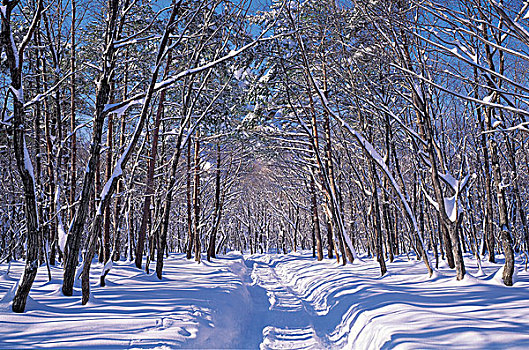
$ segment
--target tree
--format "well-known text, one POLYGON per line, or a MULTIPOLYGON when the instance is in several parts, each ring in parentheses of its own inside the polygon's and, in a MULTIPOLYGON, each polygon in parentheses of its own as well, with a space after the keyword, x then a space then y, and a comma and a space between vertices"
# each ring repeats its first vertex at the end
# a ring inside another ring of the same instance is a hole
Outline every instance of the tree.
POLYGON ((27 245, 25 269, 16 290, 12 305, 12 310, 19 313, 24 312, 27 298, 37 272, 40 229, 37 207, 35 186, 36 186, 34 170, 26 142, 25 128, 24 93, 22 75, 24 60, 24 53, 32 37, 44 8, 43 1, 38 1, 36 11, 21 43, 17 45, 14 41, 11 24, 11 14, 20 1, 14 1, 3 1, 1 16, 1 25, 0 40, 3 51, 6 55, 11 80, 9 90, 12 100, 12 113, 13 145, 17 167, 23 184, 25 205, 24 209, 27 234, 27 245))

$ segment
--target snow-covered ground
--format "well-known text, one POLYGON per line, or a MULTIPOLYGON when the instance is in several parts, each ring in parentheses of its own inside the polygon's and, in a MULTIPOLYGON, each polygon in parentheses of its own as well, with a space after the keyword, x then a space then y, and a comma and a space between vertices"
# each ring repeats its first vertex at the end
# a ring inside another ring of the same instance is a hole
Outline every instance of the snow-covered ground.
MULTIPOLYGON (((334 260, 315 261, 309 253, 294 253, 287 255, 244 255, 231 253, 210 263, 204 262, 199 265, 179 254, 171 255, 166 262, 163 281, 136 269, 132 263, 117 262, 107 278, 107 287, 99 288, 97 273, 93 274, 93 297, 87 306, 81 305, 78 285, 75 297, 64 297, 60 290, 62 269, 52 268, 53 282, 47 282, 46 267, 40 268, 25 314, 13 314, 7 302, 0 302, 0 348, 85 348, 89 347, 150 349, 191 348, 308 349, 336 348, 359 349, 397 348, 522 349, 529 349, 529 275, 520 263, 517 281, 513 287, 504 287, 496 274, 501 264, 484 263, 483 272, 478 272, 475 261, 467 256, 466 262, 471 276, 459 282, 454 279, 455 272, 442 265, 432 278, 427 277, 423 263, 402 256, 388 266, 389 273, 381 279, 377 263, 370 259, 343 267, 334 260)), ((5 275, 6 265, 0 266, 0 299, 7 293, 22 271, 22 263, 12 263, 10 275, 5 275)))

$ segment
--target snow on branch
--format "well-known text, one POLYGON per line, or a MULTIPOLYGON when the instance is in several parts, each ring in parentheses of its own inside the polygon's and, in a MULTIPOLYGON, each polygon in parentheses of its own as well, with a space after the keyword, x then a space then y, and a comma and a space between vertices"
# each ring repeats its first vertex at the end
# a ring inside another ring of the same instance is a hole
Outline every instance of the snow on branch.
MULTIPOLYGON (((400 199, 406 211, 424 251, 426 252, 426 247, 419 230, 416 218, 409 204, 400 187, 380 155, 369 141, 365 139, 361 133, 357 131, 331 109, 329 102, 324 94, 314 80, 313 76, 309 73, 309 77, 321 100, 322 104, 326 111, 348 131, 351 135, 355 137, 365 151, 378 165, 384 172, 400 199)), ((346 235, 347 244, 349 244, 350 240, 346 235)), ((429 261, 424 262, 429 266, 429 261)), ((424 258, 428 260, 426 253, 424 258)))
MULTIPOLYGON (((262 42, 272 40, 284 36, 292 34, 290 33, 286 33, 268 37, 261 37, 246 45, 237 50, 232 50, 227 54, 213 61, 198 67, 193 68, 182 71, 165 80, 155 84, 154 89, 155 92, 169 88, 182 79, 188 76, 194 75, 212 68, 226 61, 234 58, 262 42)), ((129 104, 133 101, 138 101, 145 97, 146 93, 141 93, 121 102, 105 106, 105 112, 110 113, 123 107, 129 104)))

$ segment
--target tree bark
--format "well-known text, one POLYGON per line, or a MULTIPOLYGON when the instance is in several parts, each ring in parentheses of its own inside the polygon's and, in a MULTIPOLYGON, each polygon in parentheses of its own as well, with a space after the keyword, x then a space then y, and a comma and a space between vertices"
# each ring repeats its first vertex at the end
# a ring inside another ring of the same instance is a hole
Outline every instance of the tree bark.
POLYGON ((191 259, 192 255, 193 247, 195 239, 194 236, 193 224, 193 220, 192 213, 193 215, 192 203, 191 180, 191 143, 189 140, 187 144, 186 163, 186 183, 187 215, 188 244, 187 246, 186 255, 187 259, 191 259))
MULTIPOLYGON (((121 201, 123 189, 123 179, 120 179, 117 185, 116 191, 118 195, 115 202, 114 214, 114 226, 113 249, 112 247, 114 257, 112 257, 113 261, 120 261, 120 225, 122 217, 121 208, 121 201)), ((121 116, 120 127, 119 150, 121 152, 123 152, 125 145, 125 139, 126 119, 127 113, 123 112, 121 116)), ((124 81, 122 97, 124 101, 128 95, 128 62, 127 64, 128 50, 125 55, 126 61, 124 71, 124 81)), ((129 231, 132 230, 129 226, 129 231)), ((131 252, 130 257, 133 256, 131 252)))
MULTIPOLYGON (((157 159, 160 125, 164 112, 164 107, 166 92, 166 90, 162 90, 159 97, 158 106, 155 118, 149 162, 148 166, 146 183, 144 196, 145 196, 142 213, 142 219, 140 229, 138 233, 138 243, 136 251, 136 266, 141 269, 142 258, 143 254, 144 242, 146 236, 147 224, 150 219, 152 197, 154 193, 154 171, 157 159)), ((166 64, 164 79, 167 77, 172 58, 171 51, 169 51, 166 64)), ((151 244, 151 249, 155 249, 154 248, 151 244)))
MULTIPOLYGON (((113 132, 114 126, 112 113, 107 116, 108 123, 107 126, 107 156, 105 166, 105 183, 111 179, 113 168, 113 139, 114 137, 113 132)), ((110 239, 110 231, 111 217, 110 219, 111 212, 110 205, 104 209, 103 230, 103 262, 106 263, 110 260, 110 248, 111 244, 110 239)))
MULTIPOLYGON (((96 102, 95 115, 92 134, 92 140, 89 151, 89 158, 87 168, 84 175, 78 207, 68 236, 67 244, 68 254, 65 260, 63 285, 62 290, 64 295, 69 296, 73 295, 73 288, 76 268, 78 264, 78 258, 81 242, 82 235, 88 214, 89 205, 92 196, 95 176, 100 157, 101 142, 103 131, 103 126, 105 118, 107 114, 104 109, 109 100, 111 87, 110 85, 113 75, 115 63, 113 40, 117 24, 118 4, 119 0, 108 0, 109 12, 107 30, 105 36, 106 49, 103 58, 103 70, 98 79, 96 86, 96 102)), ((84 264, 89 263, 84 260, 84 264)))
POLYGON ((195 138, 194 157, 194 171, 193 194, 194 222, 193 232, 195 239, 195 261, 200 263, 201 259, 201 250, 200 219, 200 152, 200 132, 197 130, 195 138))
POLYGON ((76 164, 77 160, 76 139, 76 73, 75 75, 76 67, 76 43, 75 39, 76 27, 76 0, 71 0, 71 41, 70 64, 71 83, 70 84, 70 130, 71 134, 70 145, 70 154, 69 195, 70 211, 69 215, 70 221, 74 216, 75 211, 74 207, 76 190, 76 164))
POLYGON ((12 1, 6 4, 1 17, 1 24, 0 41, 7 58, 6 62, 8 66, 11 81, 10 90, 13 100, 13 116, 12 120, 13 136, 13 146, 17 167, 23 184, 24 202, 24 208, 27 236, 26 263, 12 303, 12 311, 19 313, 24 312, 28 296, 37 272, 38 263, 39 236, 40 232, 35 189, 35 176, 29 153, 26 144, 25 125, 24 96, 22 82, 22 67, 25 49, 40 19, 43 9, 43 2, 38 0, 37 9, 25 39, 18 48, 14 42, 11 25, 11 14, 18 1, 12 1))
POLYGON ((317 255, 317 260, 319 261, 323 260, 322 237, 321 239, 320 225, 318 211, 317 195, 316 192, 315 181, 313 176, 311 173, 310 178, 311 205, 312 223, 313 240, 315 240, 315 243, 317 255))
POLYGON ((221 216, 221 205, 222 207, 221 198, 221 158, 220 145, 217 141, 216 148, 216 160, 215 183, 215 199, 213 221, 213 225, 210 237, 209 244, 207 252, 207 259, 209 262, 211 258, 215 258, 216 241, 216 237, 218 230, 220 226, 221 216))

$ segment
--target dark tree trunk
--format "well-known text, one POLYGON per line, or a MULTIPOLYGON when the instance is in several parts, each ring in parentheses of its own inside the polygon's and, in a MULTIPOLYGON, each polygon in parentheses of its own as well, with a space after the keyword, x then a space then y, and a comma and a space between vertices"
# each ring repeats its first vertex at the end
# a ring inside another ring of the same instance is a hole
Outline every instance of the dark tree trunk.
MULTIPOLYGON (((49 264, 54 266, 57 253, 57 219, 55 215, 56 210, 55 193, 56 189, 55 184, 55 176, 53 151, 52 132, 51 121, 47 97, 43 98, 44 106, 44 133, 46 149, 46 164, 47 176, 48 176, 46 185, 48 200, 48 224, 47 228, 44 228, 47 232, 48 241, 50 246, 49 259, 49 264)), ((42 57, 40 50, 37 50, 37 61, 39 66, 42 67, 42 73, 37 75, 37 84, 42 78, 42 84, 43 92, 47 90, 46 76, 47 72, 46 66, 46 62, 42 57)), ((35 33, 35 42, 38 47, 42 47, 40 32, 38 29, 35 33)))
POLYGON ((376 168, 373 160, 370 161, 371 169, 371 180, 372 184, 374 213, 375 213, 374 222, 375 235, 374 240, 375 250, 380 267, 382 277, 387 271, 387 270, 383 254, 382 243, 382 229, 380 209, 379 205, 378 192, 378 179, 376 173, 376 168))
POLYGON ((328 258, 331 259, 333 258, 333 247, 334 249, 333 236, 332 230, 333 228, 331 223, 328 218, 326 221, 327 233, 328 254, 328 258))
MULTIPOLYGON (((113 255, 113 261, 120 261, 120 225, 122 217, 121 206, 121 201, 123 189, 123 181, 121 178, 118 182, 116 191, 118 195, 115 202, 114 214, 114 226, 113 249, 112 247, 113 255)), ((125 139, 126 119, 127 113, 122 113, 121 117, 120 126, 119 151, 123 152, 125 144, 125 139)), ((128 71, 128 64, 125 65, 124 79, 123 96, 124 101, 127 97, 128 71)), ((126 58, 129 55, 125 55, 126 58)))
MULTIPOLYGON (((491 159, 491 166, 493 177, 493 181, 497 199, 499 212, 499 217, 500 235, 505 259, 505 263, 503 273, 503 281, 506 286, 512 286, 513 283, 512 278, 514 271, 514 256, 512 238, 510 232, 506 194, 502 181, 502 175, 500 167, 499 152, 499 148, 496 139, 497 135, 492 135, 489 139, 488 145, 491 159)), ((498 72, 503 75, 504 73, 504 54, 502 50, 498 50, 499 57, 498 61, 495 61, 490 45, 484 45, 488 67, 492 71, 496 71, 495 62, 499 63, 498 72)), ((488 84, 492 103, 499 103, 499 97, 496 92, 498 83, 489 79, 488 84)), ((488 131, 493 130, 492 121, 495 110, 488 106, 485 110, 485 121, 488 131)), ((482 24, 481 28, 484 38, 488 40, 488 27, 482 24)), ((501 45, 501 39, 497 39, 501 45)))
POLYGON ((318 207, 316 190, 314 178, 311 174, 310 179, 311 205, 312 219, 313 244, 314 245, 315 243, 317 255, 317 260, 319 261, 323 260, 322 237, 321 239, 320 225, 318 211, 318 207))
POLYGON ((505 258, 505 263, 503 273, 503 281, 506 286, 513 286, 513 281, 512 279, 514 271, 514 255, 512 238, 510 232, 508 213, 507 201, 504 187, 502 183, 502 176, 499 161, 499 153, 497 143, 494 137, 489 138, 489 145, 492 157, 492 169, 494 176, 494 185, 496 192, 499 210, 499 217, 500 235, 505 258))
POLYGON ((192 213, 193 213, 192 204, 191 181, 191 143, 189 140, 187 144, 186 165, 186 183, 187 215, 188 242, 187 246, 186 255, 187 259, 191 259, 192 255, 193 248, 194 242, 194 235, 192 213))
POLYGON ((71 83, 70 84, 70 130, 71 134, 70 145, 70 161, 69 184, 69 202, 71 206, 69 216, 70 220, 73 219, 75 211, 74 207, 76 190, 76 181, 77 177, 76 172, 77 152, 76 127, 76 73, 75 75, 76 67, 76 43, 75 39, 76 27, 76 0, 71 0, 71 41, 70 64, 71 83))
POLYGON ((200 262, 201 260, 201 236, 200 223, 201 219, 200 214, 200 155, 200 134, 198 130, 195 137, 194 158, 194 178, 193 197, 194 219, 194 226, 195 248, 195 261, 200 262))
POLYGON ((211 232, 207 254, 207 260, 210 261, 210 258, 215 258, 216 240, 216 236, 220 225, 221 217, 221 209, 222 205, 221 200, 221 159, 220 144, 217 142, 216 149, 217 156, 216 161, 215 184, 215 207, 214 211, 212 232, 211 232))
MULTIPOLYGON (((110 98, 111 83, 113 75, 115 63, 113 40, 115 33, 118 9, 118 0, 109 0, 108 4, 109 8, 108 25, 105 37, 106 48, 102 64, 103 70, 98 79, 97 86, 95 94, 96 100, 95 118, 93 124, 92 140, 89 151, 89 158, 87 168, 84 175, 78 207, 68 236, 67 245, 68 254, 65 260, 63 285, 62 290, 64 295, 71 296, 73 292, 75 273, 78 263, 78 258, 81 242, 82 234, 84 230, 86 221, 88 215, 89 205, 92 198, 94 182, 99 162, 104 121, 107 115, 104 109, 110 98)), ((91 262, 84 260, 84 265, 89 266, 91 262)), ((88 251, 95 248, 95 241, 94 248, 89 246, 88 251)), ((96 216, 101 217, 101 213, 96 216)), ((83 299, 83 303, 88 302, 83 299)))
POLYGON ((22 70, 24 51, 40 19, 43 8, 43 2, 38 0, 37 9, 30 28, 26 36, 27 41, 22 42, 17 53, 12 33, 11 22, 11 13, 18 1, 7 2, 3 11, 1 22, 0 43, 7 58, 6 62, 9 68, 11 83, 11 93, 13 101, 13 117, 12 121, 13 137, 13 146, 17 167, 23 184, 24 202, 24 207, 27 235, 27 243, 25 268, 15 293, 12 305, 12 311, 19 313, 24 312, 28 296, 37 272, 38 264, 39 234, 40 234, 37 210, 35 187, 35 177, 32 164, 26 144, 25 135, 25 115, 23 99, 22 70))
MULTIPOLYGON (((111 179, 113 168, 113 137, 114 139, 113 130, 114 126, 112 113, 107 116, 108 123, 107 132, 107 154, 105 168, 105 183, 111 179)), ((110 238, 111 210, 110 206, 106 206, 104 210, 103 229, 103 262, 105 263, 110 260, 110 249, 111 245, 110 238)))
MULTIPOLYGON (((154 171, 156 163, 158 151, 159 136, 160 124, 164 114, 164 107, 166 90, 163 90, 160 94, 152 135, 152 140, 149 163, 148 166, 145 190, 145 197, 143 207, 142 221, 138 235, 138 242, 136 254, 136 266, 141 269, 141 261, 143 253, 144 242, 147 228, 147 223, 151 218, 151 205, 154 192, 154 171)), ((164 78, 166 78, 172 61, 171 54, 171 50, 168 54, 164 78)), ((153 250, 154 246, 150 244, 151 250, 153 250)))

